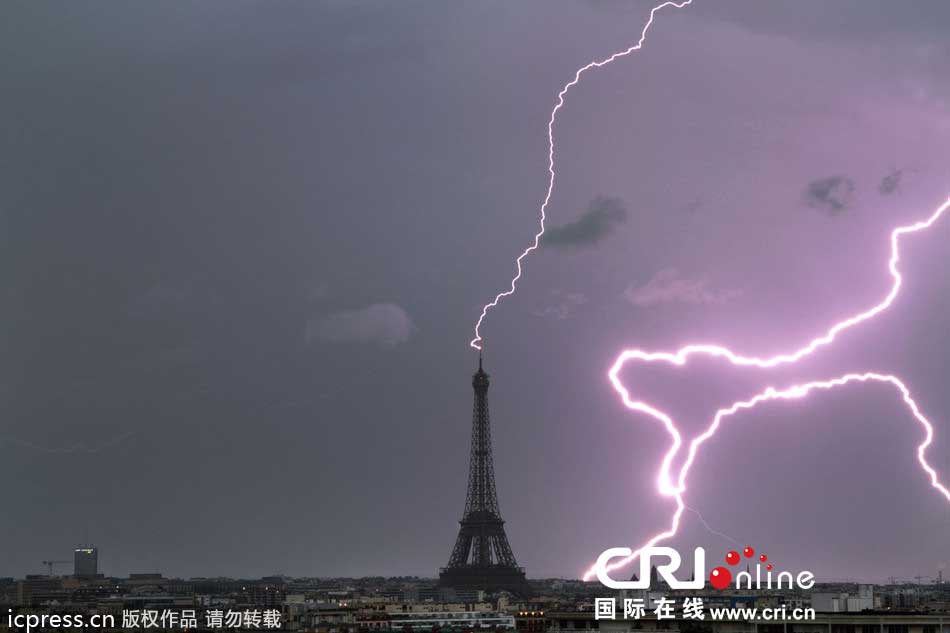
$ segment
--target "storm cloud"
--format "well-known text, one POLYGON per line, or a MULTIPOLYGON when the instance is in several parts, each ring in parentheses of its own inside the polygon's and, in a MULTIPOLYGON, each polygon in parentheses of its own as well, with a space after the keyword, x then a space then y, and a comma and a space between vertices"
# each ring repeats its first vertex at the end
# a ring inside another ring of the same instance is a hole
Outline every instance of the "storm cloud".
POLYGON ((878 191, 883 195, 889 195, 897 191, 900 187, 903 174, 903 170, 899 169, 894 171, 883 177, 879 184, 878 191))
MULTIPOLYGON (((450 557, 466 485, 471 424, 472 329, 485 303, 509 289, 516 257, 535 238, 538 200, 548 187, 546 123, 560 89, 580 66, 636 42, 652 5, 626 0, 575 2, 201 2, 55 3, 6 3, 0 60, 7 123, 0 132, 3 279, 0 474, 5 482, 0 577, 37 573, 44 558, 68 558, 78 539, 96 543, 105 576, 161 571, 166 577, 432 576, 450 557)), ((524 276, 483 322, 500 500, 511 545, 530 578, 575 577, 605 545, 641 541, 670 522, 670 504, 652 502, 664 430, 621 406, 603 372, 623 346, 662 350, 695 341, 724 343, 747 355, 777 355, 814 338, 832 322, 877 300, 887 285, 887 237, 893 226, 919 221, 946 197, 950 49, 945 44, 950 2, 851 0, 821 4, 724 0, 659 11, 644 51, 592 72, 568 92, 554 127, 557 174, 549 222, 556 247, 523 260, 524 276), (837 174, 861 184, 839 217, 805 204, 808 182, 837 174), (601 223, 600 240, 566 244, 599 221, 582 217, 600 194, 622 198, 630 215, 601 223), (880 179, 898 168, 904 172, 892 195, 878 193, 880 179)), ((908 578, 950 564, 950 517, 913 460, 920 439, 899 395, 868 385, 741 413, 697 456, 690 488, 710 525, 820 578, 908 578)), ((857 329, 808 364, 773 375, 776 386, 868 367, 901 375, 936 424, 950 414, 950 350, 941 331, 950 276, 940 274, 946 220, 901 244, 908 281, 886 323, 857 329)), ((749 396, 761 375, 712 360, 687 368, 635 367, 636 393, 683 416, 688 442, 715 404, 749 396)), ((676 547, 724 548, 721 538, 687 519, 676 547)), ((932 444, 935 468, 950 470, 945 423, 932 444)))
POLYGON ((854 181, 850 178, 843 176, 831 176, 811 181, 807 186, 805 192, 806 203, 811 207, 820 209, 832 215, 837 215, 846 209, 850 203, 855 187, 854 181))
POLYGON ((599 196, 590 202, 588 209, 582 216, 575 221, 548 228, 541 240, 541 247, 563 247, 568 248, 592 245, 600 241, 612 232, 616 226, 625 222, 627 218, 627 210, 622 200, 614 197, 599 196))
POLYGON ((391 347, 407 341, 415 328, 412 319, 402 307, 391 303, 372 304, 364 309, 336 312, 314 320, 307 325, 305 336, 308 343, 313 342, 346 343, 350 342, 363 343, 375 343, 383 347, 391 347))

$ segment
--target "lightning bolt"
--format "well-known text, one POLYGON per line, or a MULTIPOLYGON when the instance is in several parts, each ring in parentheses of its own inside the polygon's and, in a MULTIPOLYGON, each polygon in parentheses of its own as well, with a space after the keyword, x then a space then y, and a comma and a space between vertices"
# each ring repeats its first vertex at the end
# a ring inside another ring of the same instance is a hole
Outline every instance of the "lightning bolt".
MULTIPOLYGON (((922 413, 905 384, 896 376, 872 372, 860 373, 851 373, 828 380, 799 384, 783 389, 771 387, 746 400, 738 401, 727 407, 718 410, 706 431, 692 440, 686 460, 678 473, 677 486, 661 487, 661 494, 674 497, 677 507, 672 518, 670 528, 653 536, 643 545, 628 557, 615 560, 606 567, 608 571, 622 567, 636 559, 642 551, 674 536, 678 531, 683 511, 687 508, 683 497, 686 491, 687 476, 701 445, 714 435, 724 419, 744 410, 751 409, 764 402, 775 400, 790 400, 803 398, 815 390, 828 390, 854 382, 876 382, 890 384, 898 390, 904 402, 924 430, 924 439, 917 449, 918 462, 929 477, 932 486, 950 502, 950 490, 940 482, 937 472, 926 460, 926 450, 933 441, 933 426, 922 413)), ((668 428, 674 436, 674 447, 666 456, 671 459, 671 455, 678 451, 680 445, 679 434, 668 415, 658 412, 660 416, 671 422, 668 428)), ((597 568, 591 567, 584 575, 584 580, 589 580, 595 576, 597 568)), ((669 469, 669 460, 665 459, 662 469, 669 469)))
MULTIPOLYGON (((863 382, 873 381, 891 384, 900 391, 904 402, 925 430, 925 440, 918 446, 917 457, 921 467, 929 477, 933 487, 950 502, 950 491, 940 481, 936 471, 926 460, 925 453, 933 438, 933 426, 921 412, 910 391, 897 376, 874 373, 850 373, 833 379, 799 384, 780 390, 770 386, 749 400, 739 401, 717 412, 708 428, 690 443, 686 460, 680 469, 675 486, 669 470, 682 445, 682 437, 672 417, 649 403, 634 399, 618 377, 627 361, 662 362, 683 367, 692 355, 702 355, 725 359, 735 366, 751 366, 766 369, 795 362, 832 343, 838 334, 876 316, 891 306, 902 287, 903 278, 898 267, 900 259, 900 237, 932 227, 950 207, 949 198, 927 218, 892 230, 890 236, 891 254, 887 265, 892 281, 890 290, 880 302, 861 312, 837 322, 821 336, 792 352, 765 358, 741 356, 722 346, 706 344, 690 344, 674 352, 646 352, 637 348, 622 351, 608 372, 608 378, 627 408, 647 415, 661 422, 671 436, 672 443, 662 462, 656 481, 661 495, 674 497, 677 503, 670 529, 655 535, 626 559, 619 559, 609 565, 609 569, 616 569, 634 560, 644 548, 672 537, 677 533, 685 503, 683 499, 688 473, 702 444, 716 433, 723 418, 770 400, 802 398, 815 389, 826 390, 856 381, 863 382)), ((585 581, 594 576, 596 570, 592 567, 584 575, 585 581)))
MULTIPOLYGON (((926 219, 893 229, 890 235, 891 254, 888 263, 888 271, 892 279, 891 289, 879 303, 835 323, 826 332, 793 351, 769 357, 743 356, 717 344, 690 344, 674 352, 648 352, 637 349, 625 349, 617 358, 608 373, 608 378, 627 408, 647 415, 661 422, 672 438, 672 443, 662 462, 657 478, 657 484, 661 495, 675 498, 676 506, 669 528, 652 536, 627 558, 616 560, 608 565, 608 570, 619 568, 636 559, 642 550, 677 535, 684 510, 696 512, 703 524, 709 527, 698 513, 684 502, 688 474, 702 444, 714 435, 724 419, 768 401, 801 399, 816 390, 828 390, 853 383, 886 383, 898 390, 904 403, 924 430, 924 439, 917 449, 917 460, 934 488, 950 502, 950 490, 940 482, 937 472, 926 460, 926 450, 933 441, 933 426, 920 410, 906 385, 897 376, 873 372, 851 373, 827 380, 803 383, 780 389, 771 386, 746 400, 741 400, 718 410, 706 430, 690 442, 687 457, 678 473, 675 486, 670 471, 672 462, 682 446, 682 437, 672 417, 646 402, 634 399, 618 376, 628 361, 650 363, 661 362, 683 367, 693 355, 723 358, 733 365, 768 369, 795 362, 834 342, 839 333, 873 318, 890 307, 900 292, 903 281, 898 265, 900 256, 899 244, 901 236, 924 230, 932 226, 950 206, 949 198, 926 219)), ((562 86, 548 121, 548 188, 540 208, 540 226, 532 243, 516 258, 516 274, 511 280, 509 289, 499 293, 482 309, 470 347, 482 349, 481 326, 488 312, 504 298, 513 294, 523 273, 523 261, 532 252, 537 250, 545 230, 546 211, 553 192, 555 179, 555 153, 554 128, 557 114, 564 105, 567 92, 578 83, 585 72, 601 67, 641 49, 657 12, 667 7, 685 8, 692 0, 668 1, 653 7, 636 44, 603 59, 591 62, 576 71, 572 80, 562 86)), ((592 566, 583 576, 588 581, 596 574, 592 566)))
POLYGON ((712 534, 720 537, 736 545, 740 545, 739 541, 734 538, 711 527, 700 512, 696 509, 686 505, 686 509, 695 514, 698 519, 705 529, 712 534))
POLYGON ((482 339, 480 329, 489 310, 495 307, 504 298, 513 294, 523 273, 523 260, 539 247, 541 237, 545 232, 546 211, 553 192, 555 180, 555 155, 554 126, 557 114, 564 105, 566 95, 571 88, 578 84, 583 74, 590 70, 605 66, 619 58, 625 57, 642 48, 657 12, 667 7, 682 8, 691 4, 693 0, 684 0, 680 2, 668 1, 658 5, 651 9, 648 19, 641 31, 640 37, 637 43, 604 59, 593 61, 575 71, 573 79, 564 85, 558 94, 556 104, 552 110, 547 124, 548 140, 548 169, 549 177, 547 191, 540 208, 540 226, 532 244, 525 249, 516 259, 516 274, 512 279, 508 290, 498 293, 493 300, 484 306, 475 326, 474 337, 470 342, 471 348, 482 350, 482 339))

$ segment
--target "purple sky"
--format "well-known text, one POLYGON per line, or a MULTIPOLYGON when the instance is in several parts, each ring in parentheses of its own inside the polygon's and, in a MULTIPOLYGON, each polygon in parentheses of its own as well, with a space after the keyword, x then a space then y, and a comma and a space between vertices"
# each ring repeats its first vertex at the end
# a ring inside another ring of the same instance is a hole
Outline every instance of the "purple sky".
MULTIPOLYGON (((2 256, 0 476, 6 483, 1 576, 36 572, 89 535, 107 573, 161 571, 171 575, 433 575, 448 559, 464 500, 475 357, 466 345, 481 305, 509 283, 516 255, 531 241, 546 183, 546 121, 558 90, 578 66, 635 42, 650 6, 639 1, 324 3, 274 4, 231 0, 197 4, 82 5, 20 4, 0 27, 0 77, 4 82, 0 252, 2 256)), ((885 267, 890 227, 927 215, 950 193, 950 51, 946 3, 810 2, 696 0, 689 9, 660 14, 643 51, 584 78, 558 116, 558 181, 548 212, 559 237, 528 259, 519 291, 489 315, 484 328, 500 503, 512 548, 530 576, 576 576, 606 547, 636 544, 666 525, 673 506, 655 494, 654 475, 669 438, 657 423, 624 410, 606 380, 606 370, 624 345, 666 350, 699 339, 760 356, 796 347, 841 317, 877 301, 890 286, 885 267)), ((714 528, 763 551, 782 569, 810 569, 823 579, 934 576, 950 562, 950 505, 930 488, 913 455, 921 433, 891 389, 852 386, 799 403, 770 405, 731 420, 694 465, 688 500, 714 528)), ((767 377, 779 384, 868 368, 900 374, 938 429, 930 463, 950 474, 948 220, 903 242, 905 289, 893 310, 800 366, 767 377)), ((679 371, 633 369, 625 378, 696 430, 717 406, 762 388, 764 376, 708 362, 679 371)), ((687 515, 679 546, 706 545, 713 557, 731 547, 687 515)))

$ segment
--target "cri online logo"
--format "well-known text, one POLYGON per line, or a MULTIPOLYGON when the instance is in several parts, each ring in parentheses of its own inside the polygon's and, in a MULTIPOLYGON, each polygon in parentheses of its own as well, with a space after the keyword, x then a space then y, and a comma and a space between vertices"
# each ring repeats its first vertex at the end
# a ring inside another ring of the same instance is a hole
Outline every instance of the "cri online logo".
MULTIPOLYGON (((665 559, 665 563, 656 563, 656 573, 673 589, 702 589, 705 585, 705 549, 697 546, 694 551, 694 568, 691 581, 679 581, 673 574, 680 567, 682 559, 678 551, 670 547, 647 547, 642 549, 639 555, 640 566, 638 579, 624 581, 613 580, 609 575, 608 564, 613 558, 630 558, 633 553, 629 547, 610 548, 601 554, 596 563, 596 574, 601 583, 611 589, 650 589, 651 566, 656 558, 665 559)), ((797 587, 810 590, 814 585, 814 575, 807 570, 794 575, 788 571, 777 572, 773 579, 773 566, 765 553, 760 553, 755 565, 754 580, 752 571, 742 571, 735 575, 735 589, 776 589, 797 587)), ((717 566, 708 573, 709 583, 718 590, 727 589, 732 582, 733 574, 729 567, 717 566)), ((742 561, 739 552, 732 550, 725 555, 725 562, 732 568, 742 561)), ((755 558, 755 550, 751 547, 745 547, 742 553, 746 559, 755 558)))

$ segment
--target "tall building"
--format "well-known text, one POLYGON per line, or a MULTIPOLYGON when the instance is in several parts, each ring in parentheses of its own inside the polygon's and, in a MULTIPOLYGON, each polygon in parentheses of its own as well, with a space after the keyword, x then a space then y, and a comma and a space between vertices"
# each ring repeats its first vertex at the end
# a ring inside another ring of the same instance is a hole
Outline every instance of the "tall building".
POLYGON ((487 591, 507 590, 524 596, 529 592, 524 570, 518 566, 507 539, 498 504, 494 474, 487 393, 489 386, 489 376, 483 369, 480 355, 478 371, 473 376, 474 399, 470 464, 466 502, 458 536, 448 564, 440 573, 440 585, 457 589, 479 589, 487 591))
POLYGON ((86 578, 98 576, 98 551, 96 547, 84 545, 74 549, 74 576, 78 578, 86 578))

